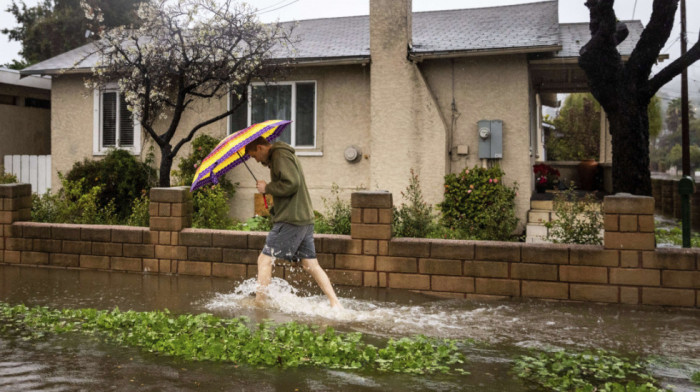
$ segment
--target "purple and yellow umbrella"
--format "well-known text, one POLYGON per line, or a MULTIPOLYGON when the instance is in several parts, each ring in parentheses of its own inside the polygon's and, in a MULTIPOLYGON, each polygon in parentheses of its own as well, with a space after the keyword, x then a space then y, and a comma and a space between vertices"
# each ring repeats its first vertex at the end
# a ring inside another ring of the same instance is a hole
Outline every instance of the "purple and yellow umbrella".
POLYGON ((261 123, 254 124, 227 137, 221 141, 207 157, 205 157, 195 173, 194 179, 190 189, 191 192, 200 187, 210 184, 218 184, 220 177, 233 168, 242 163, 244 163, 253 177, 257 180, 252 172, 245 162, 251 157, 245 153, 245 146, 262 135, 269 142, 277 138, 281 133, 292 122, 284 120, 269 120, 261 123))

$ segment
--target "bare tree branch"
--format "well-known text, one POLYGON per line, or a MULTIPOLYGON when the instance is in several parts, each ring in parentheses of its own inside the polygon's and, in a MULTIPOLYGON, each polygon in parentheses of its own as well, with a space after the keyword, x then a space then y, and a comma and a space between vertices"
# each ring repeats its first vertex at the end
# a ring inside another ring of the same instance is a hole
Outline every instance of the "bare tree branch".
POLYGON ((649 23, 642 33, 626 65, 628 71, 631 78, 638 82, 645 82, 648 80, 652 67, 656 62, 660 52, 667 41, 673 27, 673 23, 679 0, 655 0, 653 4, 653 10, 649 23))
POLYGON ((650 98, 655 95, 658 90, 670 81, 695 62, 700 59, 700 39, 685 55, 680 57, 667 66, 654 76, 649 82, 648 94, 650 98))

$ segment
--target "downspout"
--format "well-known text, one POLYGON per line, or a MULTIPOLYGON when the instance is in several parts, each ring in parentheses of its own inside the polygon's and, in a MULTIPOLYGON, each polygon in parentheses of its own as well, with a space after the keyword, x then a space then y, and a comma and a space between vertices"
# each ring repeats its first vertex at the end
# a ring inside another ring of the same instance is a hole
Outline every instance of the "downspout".
MULTIPOLYGON (((439 105, 434 91, 428 82, 426 77, 425 77, 421 68, 418 63, 414 61, 409 58, 409 62, 413 65, 416 70, 416 73, 420 78, 424 86, 425 86, 434 105, 445 130, 446 130, 447 136, 446 134, 448 156, 452 157, 452 132, 451 127, 448 127, 446 120, 439 105)), ((448 173, 445 174, 451 173, 452 169, 450 159, 449 157, 447 163, 447 167, 448 173)), ((453 106, 454 104, 454 92, 453 94, 453 106)), ((456 123, 456 119, 452 121, 456 123)))

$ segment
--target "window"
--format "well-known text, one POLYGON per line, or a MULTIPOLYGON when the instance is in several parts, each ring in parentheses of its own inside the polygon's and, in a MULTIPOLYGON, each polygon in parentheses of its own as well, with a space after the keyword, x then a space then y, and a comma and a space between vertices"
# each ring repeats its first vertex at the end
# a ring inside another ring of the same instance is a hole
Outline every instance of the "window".
POLYGON ((232 115, 229 122, 229 134, 252 124, 272 119, 292 120, 292 124, 282 133, 278 139, 298 148, 312 149, 316 147, 316 82, 292 82, 266 85, 262 84, 254 84, 249 87, 248 93, 249 99, 247 103, 240 106, 232 115))
POLYGON ((133 115, 128 109, 127 104, 122 94, 117 90, 110 90, 96 90, 94 98, 94 129, 93 154, 100 155, 105 153, 111 148, 116 148, 128 150, 134 154, 140 153, 140 125, 134 120, 133 115))
POLYGON ((46 109, 50 109, 50 100, 34 98, 25 98, 25 106, 46 109))

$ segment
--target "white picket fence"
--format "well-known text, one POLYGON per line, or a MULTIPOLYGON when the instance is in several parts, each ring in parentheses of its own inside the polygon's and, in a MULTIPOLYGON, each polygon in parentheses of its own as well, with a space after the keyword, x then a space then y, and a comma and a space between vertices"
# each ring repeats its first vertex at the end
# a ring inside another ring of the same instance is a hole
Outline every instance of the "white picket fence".
POLYGON ((44 194, 51 186, 51 155, 4 155, 4 168, 6 173, 11 173, 15 175, 21 183, 30 183, 32 188, 32 192, 40 194, 44 194))

